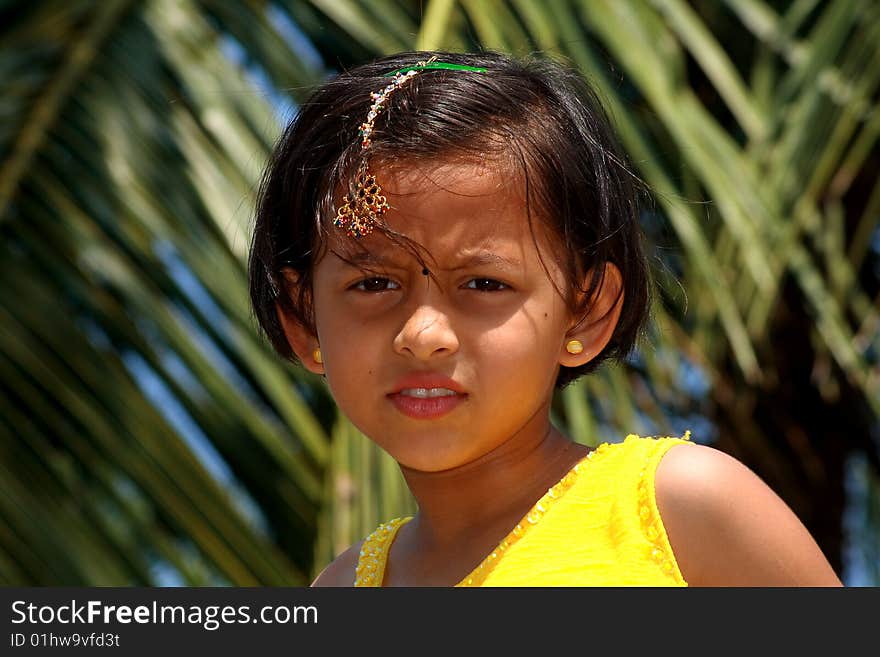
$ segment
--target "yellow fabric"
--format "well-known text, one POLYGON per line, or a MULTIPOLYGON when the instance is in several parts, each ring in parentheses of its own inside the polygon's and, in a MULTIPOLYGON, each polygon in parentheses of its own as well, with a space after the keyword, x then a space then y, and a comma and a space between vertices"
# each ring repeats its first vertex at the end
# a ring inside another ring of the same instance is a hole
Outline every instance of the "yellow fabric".
MULTIPOLYGON (((644 438, 630 434, 622 443, 602 444, 546 494, 488 558, 455 586, 686 586, 671 549, 656 504, 654 489, 654 475, 659 461, 671 447, 688 443, 690 431, 682 438, 644 438)), ((382 525, 364 541, 358 563, 356 586, 380 586, 389 548, 398 529, 411 518, 398 518, 382 525)))

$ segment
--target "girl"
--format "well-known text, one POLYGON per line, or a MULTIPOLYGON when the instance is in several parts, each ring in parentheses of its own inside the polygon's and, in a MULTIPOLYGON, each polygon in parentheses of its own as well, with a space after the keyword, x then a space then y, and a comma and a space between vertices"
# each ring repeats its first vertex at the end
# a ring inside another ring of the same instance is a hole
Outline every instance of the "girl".
POLYGON ((342 554, 317 577, 314 586, 783 585, 840 585, 813 539, 785 504, 747 468, 719 451, 681 439, 629 438, 592 450, 571 441, 552 426, 548 415, 554 390, 631 351, 647 319, 651 284, 637 221, 636 187, 596 98, 578 74, 544 58, 521 61, 498 54, 400 53, 343 73, 317 90, 279 141, 267 169, 259 198, 249 269, 252 303, 261 326, 277 352, 324 376, 339 407, 359 429, 396 459, 419 508, 416 517, 392 520, 342 554))

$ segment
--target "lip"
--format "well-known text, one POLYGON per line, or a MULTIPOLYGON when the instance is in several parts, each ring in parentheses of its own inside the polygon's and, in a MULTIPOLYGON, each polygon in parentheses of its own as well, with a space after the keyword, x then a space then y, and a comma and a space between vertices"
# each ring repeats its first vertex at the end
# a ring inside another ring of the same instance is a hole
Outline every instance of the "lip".
POLYGON ((452 411, 465 400, 468 396, 461 385, 449 377, 436 373, 414 373, 404 377, 397 382, 393 391, 386 396, 402 414, 415 419, 432 419, 440 417, 452 411), (443 388, 453 391, 456 395, 428 398, 419 398, 401 394, 403 390, 413 388, 443 388))
POLYGON ((420 372, 418 373, 412 373, 398 380, 392 390, 392 394, 399 394, 402 390, 416 388, 445 388, 450 390, 459 394, 465 394, 464 388, 458 383, 449 377, 438 373, 426 372, 420 372))

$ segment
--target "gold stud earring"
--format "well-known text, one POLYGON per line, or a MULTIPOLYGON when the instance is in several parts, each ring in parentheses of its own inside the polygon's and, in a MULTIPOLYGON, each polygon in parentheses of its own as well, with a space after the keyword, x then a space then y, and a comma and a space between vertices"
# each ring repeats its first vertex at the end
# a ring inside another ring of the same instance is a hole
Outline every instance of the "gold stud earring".
POLYGON ((578 340, 570 340, 566 345, 567 352, 574 355, 582 353, 584 348, 582 342, 578 340))
POLYGON ((323 362, 322 352, 321 352, 320 348, 315 348, 312 355, 314 361, 319 364, 322 364, 323 362))

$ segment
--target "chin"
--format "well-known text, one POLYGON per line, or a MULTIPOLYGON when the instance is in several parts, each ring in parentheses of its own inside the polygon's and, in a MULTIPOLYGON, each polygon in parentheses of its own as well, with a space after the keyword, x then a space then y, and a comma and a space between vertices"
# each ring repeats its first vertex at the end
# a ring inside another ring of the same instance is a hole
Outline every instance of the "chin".
POLYGON ((425 473, 436 473, 455 469, 466 465, 479 458, 479 454, 475 454, 461 449, 438 449, 434 447, 416 450, 410 449, 399 449, 394 453, 389 452, 402 468, 425 473))
POLYGON ((479 458, 482 453, 473 436, 462 432, 460 428, 442 427, 432 422, 415 422, 415 425, 401 426, 391 429, 388 423, 377 423, 373 421, 367 426, 356 425, 361 432, 388 454, 403 468, 420 472, 439 472, 454 469, 468 464, 479 458))

